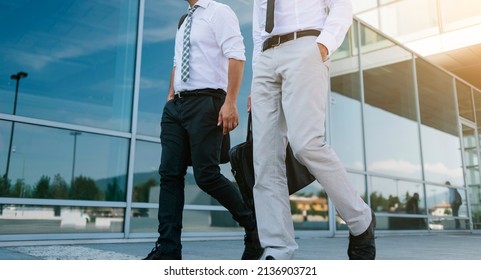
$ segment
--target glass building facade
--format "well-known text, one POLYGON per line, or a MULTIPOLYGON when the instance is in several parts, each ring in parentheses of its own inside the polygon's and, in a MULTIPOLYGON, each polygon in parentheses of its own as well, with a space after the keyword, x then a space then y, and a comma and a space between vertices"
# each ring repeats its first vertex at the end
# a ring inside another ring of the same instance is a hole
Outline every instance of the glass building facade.
MULTIPOLYGON (((179 18, 186 10, 185 1, 123 0, 78 0, 22 1, 0 0, 0 21, 4 27, 0 33, 0 240, 18 240, 116 238, 156 238, 159 177, 157 171, 160 159, 160 119, 166 98, 173 59, 174 38, 179 18)), ((481 91, 437 67, 355 18, 343 44, 332 58, 327 138, 342 160, 356 189, 376 213, 378 230, 386 232, 474 231, 481 228, 480 146, 481 112, 481 91), (456 193, 460 194, 462 205, 455 204, 456 193)), ((185 193, 184 236, 243 236, 242 232, 225 209, 196 186, 191 170, 187 171, 185 193)), ((338 217, 321 185, 314 183, 291 196, 292 214, 298 236, 327 236, 348 234, 346 224, 338 217)), ((252 46, 251 33, 252 1, 218 0, 231 6, 239 18, 247 52, 247 62, 238 102, 241 124, 231 135, 231 145, 245 141, 247 118, 247 97, 250 91, 252 46)), ((223 164, 221 170, 234 182, 229 164, 223 164)))

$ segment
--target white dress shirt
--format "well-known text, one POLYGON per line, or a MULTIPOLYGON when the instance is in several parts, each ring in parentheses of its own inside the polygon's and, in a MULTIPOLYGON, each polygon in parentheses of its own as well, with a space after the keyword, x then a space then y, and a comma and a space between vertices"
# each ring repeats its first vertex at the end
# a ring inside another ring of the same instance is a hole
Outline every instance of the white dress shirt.
POLYGON ((328 54, 332 54, 343 42, 346 33, 352 23, 352 5, 351 0, 275 0, 274 29, 270 34, 265 31, 266 12, 267 0, 254 0, 253 21, 253 38, 254 42, 253 65, 261 51, 263 42, 268 38, 274 35, 280 35, 297 31, 312 29, 320 30, 321 32, 317 39, 317 43, 322 43, 328 50, 328 54))
POLYGON ((229 6, 210 0, 200 0, 195 4, 199 6, 193 14, 190 38, 190 79, 186 82, 181 82, 181 73, 183 42, 185 21, 176 33, 175 46, 174 65, 175 69, 174 80, 174 88, 175 92, 199 89, 210 88, 227 90, 228 78, 228 60, 233 59, 245 61, 245 48, 239 26, 238 18, 229 6))

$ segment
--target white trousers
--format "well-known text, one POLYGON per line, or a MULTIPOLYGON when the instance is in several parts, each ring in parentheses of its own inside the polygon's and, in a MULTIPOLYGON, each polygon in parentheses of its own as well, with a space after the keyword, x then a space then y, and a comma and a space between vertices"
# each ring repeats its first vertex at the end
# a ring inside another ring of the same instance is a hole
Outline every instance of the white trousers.
POLYGON ((323 63, 314 35, 290 41, 262 53, 258 59, 254 69, 251 98, 253 122, 255 185, 254 196, 259 234, 261 245, 266 249, 263 257, 270 255, 277 259, 293 259, 295 251, 298 247, 295 239, 288 192, 285 163, 286 142, 289 142, 296 158, 303 164, 324 188, 340 216, 344 219, 353 235, 358 235, 364 232, 371 222, 371 210, 352 186, 341 162, 331 147, 325 143, 325 129, 326 105, 328 94, 329 71, 327 63, 323 63))

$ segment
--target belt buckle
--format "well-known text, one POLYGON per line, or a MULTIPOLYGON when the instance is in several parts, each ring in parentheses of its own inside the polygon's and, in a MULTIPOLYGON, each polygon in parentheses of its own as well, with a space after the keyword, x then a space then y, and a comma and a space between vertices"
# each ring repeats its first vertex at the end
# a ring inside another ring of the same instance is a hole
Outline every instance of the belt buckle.
POLYGON ((272 47, 276 47, 280 45, 281 45, 281 36, 279 35, 277 35, 277 43, 273 43, 272 46, 272 47))
POLYGON ((175 95, 175 98, 179 99, 182 98, 181 92, 177 92, 173 95, 175 95))

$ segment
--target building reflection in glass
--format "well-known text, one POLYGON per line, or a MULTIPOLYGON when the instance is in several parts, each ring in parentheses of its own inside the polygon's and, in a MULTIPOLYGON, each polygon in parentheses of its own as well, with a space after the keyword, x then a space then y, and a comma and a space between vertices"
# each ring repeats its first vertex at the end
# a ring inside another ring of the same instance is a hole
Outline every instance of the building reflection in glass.
POLYGON ((11 170, 11 183, 10 192, 7 196, 12 197, 43 198, 112 201, 125 201, 128 142, 127 139, 82 132, 82 141, 83 145, 74 147, 74 154, 72 158, 72 136, 69 131, 64 130, 24 124, 17 124, 15 132, 15 153, 23 155, 12 157, 11 165, 17 168, 11 170), (76 171, 73 176, 72 167, 76 171))
POLYGON ((124 220, 124 209, 112 207, 61 207, 60 215, 56 215, 55 207, 49 206, 4 205, 3 213, 0 217, 0 234, 59 233, 84 233, 107 232, 122 232, 124 220))
MULTIPOLYGON (((123 0, 101 1, 68 0, 45 3, 41 1, 21 2, 3 6, 1 21, 12 28, 1 29, 0 113, 8 118, 0 120, 0 171, 8 170, 8 181, 0 178, 0 199, 5 208, 0 208, 0 234, 71 233, 118 233, 122 239, 123 224, 130 225, 130 236, 155 236, 159 183, 158 167, 160 156, 159 124, 172 66, 173 44, 179 16, 185 11, 185 2, 123 0), (29 72, 28 83, 23 83, 16 107, 10 76, 13 68, 29 72), (27 220, 36 215, 30 226, 12 219, 16 215, 27 220), (11 137, 12 119, 19 119, 11 137), (138 32, 138 23, 143 23, 143 31, 138 32), (140 73, 139 79, 134 81, 135 73, 140 73), (143 39, 137 46, 138 35, 143 39), (126 200, 130 191, 132 200, 126 200)), ((383 36, 356 20, 339 50, 331 58, 331 90, 326 138, 334 148, 348 170, 350 178, 360 195, 378 214, 378 230, 444 230, 469 228, 469 208, 473 213, 474 228, 481 227, 480 181, 473 168, 464 181, 462 152, 474 167, 477 158, 465 148, 479 146, 480 123, 471 124, 481 118, 481 94, 383 36), (459 190, 463 203, 456 212, 448 194, 454 189, 459 190), (458 110, 462 117, 472 125, 458 129, 458 110)), ((291 197, 292 214, 296 229, 321 234, 333 229, 346 230, 345 223, 329 210, 334 209, 320 184, 314 183, 291 197)), ((226 211, 196 186, 190 169, 186 178, 186 211, 184 227, 188 233, 240 231, 226 211)), ((225 0, 238 14, 246 45, 247 57, 244 79, 238 101, 241 124, 231 135, 232 146, 245 140, 246 106, 252 74, 250 62, 252 44, 250 40, 252 1, 225 0)), ((223 173, 232 180, 229 164, 222 166, 223 173)), ((374 1, 355 1, 367 7, 378 5, 374 1)), ((420 28, 428 32, 431 23, 420 28)))

